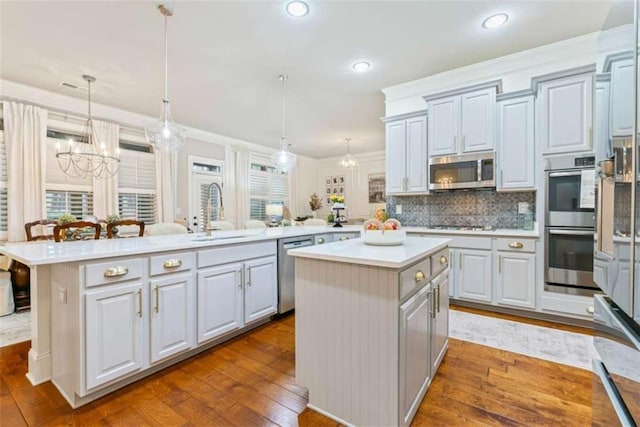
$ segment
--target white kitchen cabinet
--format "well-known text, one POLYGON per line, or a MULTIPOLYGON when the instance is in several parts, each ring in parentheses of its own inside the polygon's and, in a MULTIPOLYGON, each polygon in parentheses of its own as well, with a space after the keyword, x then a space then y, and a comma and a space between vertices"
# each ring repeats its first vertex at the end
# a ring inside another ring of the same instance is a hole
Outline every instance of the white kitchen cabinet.
POLYGON ((193 347, 194 343, 195 302, 194 297, 194 281, 192 272, 170 274, 165 277, 150 280, 151 316, 150 326, 151 352, 150 357, 152 363, 160 361, 193 347))
POLYGON ((243 273, 244 267, 242 263, 232 263, 199 271, 197 279, 197 311, 198 315, 197 326, 197 342, 201 343, 239 329, 243 326, 243 273))
POLYGON ((431 355, 430 359, 432 364, 431 371, 436 372, 448 348, 449 326, 449 272, 445 271, 432 280, 432 284, 434 303, 432 319, 432 332, 431 355))
POLYGON ((449 97, 428 100, 429 109, 428 138, 428 153, 431 157, 435 156, 459 154, 482 151, 490 151, 494 149, 495 131, 495 109, 496 87, 477 90, 449 97))
POLYGON ((497 251, 497 279, 496 283, 497 301, 498 305, 505 305, 517 307, 531 308, 535 308, 535 254, 525 253, 518 253, 503 251, 497 251))
POLYGON ((609 111, 610 105, 610 81, 603 78, 607 76, 597 76, 595 84, 594 97, 595 111, 597 112, 594 116, 593 136, 594 140, 594 151, 596 159, 603 159, 611 157, 612 153, 610 136, 610 115, 609 111))
POLYGON ((271 256, 248 261, 244 265, 246 282, 244 290, 244 320, 245 324, 262 319, 277 312, 277 260, 275 256, 271 256))
POLYGON ((633 133, 633 84, 634 80, 633 65, 633 58, 614 61, 611 64, 610 108, 610 133, 611 137, 620 137, 631 136, 633 133))
POLYGON ((487 250, 458 249, 457 296, 458 298, 491 303, 492 297, 492 252, 487 250))
POLYGON ((427 116, 418 116, 386 123, 386 147, 387 193, 392 194, 427 192, 427 116))
POLYGON ((432 291, 427 285, 400 307, 400 345, 399 349, 400 363, 400 383, 401 383, 399 400, 403 417, 404 424, 408 424, 413 416, 417 407, 422 399, 422 392, 429 384, 431 377, 431 345, 432 291))
POLYGON ((143 288, 141 280, 130 283, 114 285, 85 293, 85 334, 86 346, 85 350, 86 382, 86 389, 89 390, 109 382, 129 375, 142 369, 144 365, 143 356, 143 346, 144 340, 143 323, 143 288))
POLYGON ((556 154, 591 151, 592 147, 593 76, 591 72, 542 82, 539 84, 537 101, 538 105, 536 119, 539 125, 540 133, 539 137, 544 154, 556 154))
POLYGON ((502 100, 497 102, 498 114, 497 147, 496 152, 499 170, 497 184, 497 191, 531 190, 535 190, 535 177, 534 164, 535 160, 534 141, 534 102, 533 95, 502 100))

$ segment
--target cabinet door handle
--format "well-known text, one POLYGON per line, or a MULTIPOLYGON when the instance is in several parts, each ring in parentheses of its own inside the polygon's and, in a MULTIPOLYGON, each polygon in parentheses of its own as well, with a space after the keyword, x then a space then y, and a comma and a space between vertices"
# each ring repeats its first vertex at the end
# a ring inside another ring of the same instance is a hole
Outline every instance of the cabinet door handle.
POLYGON ((501 168, 500 173, 500 182, 501 186, 504 185, 503 178, 503 171, 501 168))
POLYGON ((115 277, 122 276, 128 274, 128 269, 127 267, 119 266, 115 266, 117 267, 113 267, 107 268, 104 272, 104 277, 110 278, 111 277, 115 277))
POLYGON ((498 262, 498 273, 501 274, 501 265, 502 255, 499 255, 498 262))
POLYGON ((424 273, 420 270, 418 270, 415 274, 414 279, 416 283, 418 283, 425 280, 426 277, 424 273))
POLYGON ((462 264, 463 256, 462 252, 460 252, 459 257, 459 268, 461 271, 462 267, 462 264))
POLYGON ((591 307, 586 308, 586 312, 589 314, 593 315, 595 311, 593 306, 589 306, 591 307))
POLYGON ((239 270, 237 271, 239 280, 238 281, 238 288, 241 289, 242 289, 243 280, 242 279, 242 270, 239 270))
POLYGON ((447 257, 443 255, 442 255, 439 260, 441 265, 443 265, 447 263, 448 261, 447 257))
POLYGON ((324 238, 318 238, 318 242, 316 243, 321 244, 322 244, 326 241, 325 240, 324 238))
POLYGON ((247 270, 248 274, 248 278, 247 285, 250 286, 251 286, 252 278, 252 271, 250 266, 247 270))
POLYGON ((515 249, 522 249, 524 245, 523 244, 523 243, 516 241, 509 243, 508 247, 515 249))
POLYGON ((431 313, 431 317, 434 318, 436 317, 436 305, 435 290, 431 292, 430 293, 432 298, 432 302, 431 307, 432 308, 431 313))
POLYGON ((155 305, 154 309, 157 314, 159 311, 159 288, 156 284, 154 291, 155 291, 155 305))
POLYGON ((182 265, 182 261, 179 259, 174 259, 176 258, 172 259, 171 259, 164 261, 163 266, 165 268, 176 268, 181 266, 182 265))
POLYGON ((440 285, 441 287, 440 283, 435 289, 436 293, 435 300, 438 314, 440 311, 440 285))
POLYGON ((137 313, 140 318, 142 317, 142 290, 140 289, 137 291, 138 295, 138 311, 137 313))

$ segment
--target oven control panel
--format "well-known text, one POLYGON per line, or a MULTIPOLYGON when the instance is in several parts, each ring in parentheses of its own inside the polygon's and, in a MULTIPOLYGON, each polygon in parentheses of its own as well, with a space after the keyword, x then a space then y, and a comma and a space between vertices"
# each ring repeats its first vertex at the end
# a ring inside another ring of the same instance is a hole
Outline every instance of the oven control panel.
POLYGON ((577 167, 585 167, 583 168, 595 166, 595 156, 590 156, 588 157, 583 157, 575 158, 574 161, 574 166, 577 167))

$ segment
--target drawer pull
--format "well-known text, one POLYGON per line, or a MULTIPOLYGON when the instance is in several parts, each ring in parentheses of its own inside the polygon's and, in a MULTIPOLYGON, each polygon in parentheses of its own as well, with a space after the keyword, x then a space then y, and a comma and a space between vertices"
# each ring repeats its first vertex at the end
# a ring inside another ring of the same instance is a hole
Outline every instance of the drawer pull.
POLYGON ((593 306, 588 306, 590 307, 586 308, 587 313, 593 315, 595 310, 593 306))
POLYGON ((164 261, 163 266, 165 268, 176 268, 181 266, 182 265, 182 261, 179 259, 174 259, 176 258, 172 259, 171 259, 164 261))
POLYGON ((441 256, 439 260, 442 265, 446 264, 448 261, 447 257, 443 255, 444 256, 441 256))
POLYGON ((524 245, 520 242, 515 241, 508 244, 509 247, 515 249, 522 249, 524 245))
POLYGON ((424 273, 420 270, 419 270, 415 273, 414 280, 415 278, 415 282, 419 282, 424 281, 426 277, 424 273))
POLYGON ((340 236, 339 241, 344 241, 349 240, 349 237, 345 236, 341 237, 340 236))
POLYGON ((318 244, 322 244, 326 241, 325 240, 324 238, 318 238, 318 244))
POLYGON ((122 276, 128 274, 129 271, 127 267, 117 266, 118 267, 113 267, 107 268, 104 272, 104 277, 108 278, 122 276))
POLYGON ((140 318, 142 317, 142 291, 140 288, 137 292, 138 296, 138 311, 137 313, 140 318))

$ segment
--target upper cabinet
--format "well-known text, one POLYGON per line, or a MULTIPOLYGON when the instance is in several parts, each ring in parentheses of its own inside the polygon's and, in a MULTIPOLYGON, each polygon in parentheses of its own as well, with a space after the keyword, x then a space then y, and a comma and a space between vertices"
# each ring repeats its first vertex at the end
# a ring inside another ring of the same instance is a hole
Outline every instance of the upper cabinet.
POLYGON ((424 97, 428 103, 429 118, 428 133, 429 156, 451 155, 482 151, 489 151, 494 150, 496 86, 487 88, 441 98, 424 97))
POLYGON ((427 193, 427 118, 425 114, 386 122, 386 160, 387 194, 427 193))
POLYGON ((634 79, 633 72, 633 58, 611 61, 610 73, 611 77, 610 90, 610 108, 609 112, 610 122, 610 133, 611 137, 623 137, 632 135, 633 123, 633 83, 634 79))
POLYGON ((532 94, 498 101, 497 147, 496 151, 498 167, 497 189, 509 191, 522 190, 535 190, 534 158, 534 99, 532 94))
POLYGON ((541 82, 538 87, 538 97, 537 122, 543 154, 556 154, 588 151, 592 151, 592 121, 593 99, 593 73, 585 73, 541 82))

